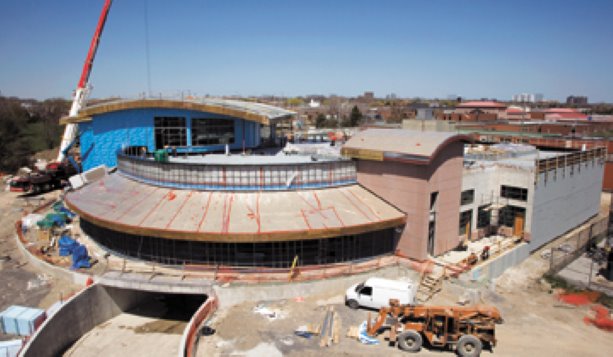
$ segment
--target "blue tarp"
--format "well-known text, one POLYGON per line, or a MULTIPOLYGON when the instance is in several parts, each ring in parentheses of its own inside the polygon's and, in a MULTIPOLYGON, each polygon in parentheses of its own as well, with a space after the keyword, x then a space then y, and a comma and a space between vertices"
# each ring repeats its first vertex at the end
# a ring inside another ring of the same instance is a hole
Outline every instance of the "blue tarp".
POLYGON ((56 202, 53 206, 54 211, 58 213, 62 213, 66 215, 67 217, 72 219, 73 218, 77 215, 76 214, 69 210, 60 202, 56 202))
POLYGON ((72 254, 73 252, 79 245, 75 240, 67 236, 62 236, 58 241, 59 251, 59 255, 62 256, 68 256, 72 254))
POLYGON ((74 250, 72 254, 72 264, 71 269, 87 268, 91 267, 87 250, 85 246, 79 244, 74 250))

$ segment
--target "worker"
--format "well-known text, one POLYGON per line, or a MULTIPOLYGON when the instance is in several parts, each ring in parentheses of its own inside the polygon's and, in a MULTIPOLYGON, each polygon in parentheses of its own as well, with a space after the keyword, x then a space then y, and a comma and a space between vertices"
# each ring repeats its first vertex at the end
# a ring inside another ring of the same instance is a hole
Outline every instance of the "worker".
POLYGON ((487 260, 489 258, 490 254, 490 246, 485 246, 481 254, 481 260, 487 260))

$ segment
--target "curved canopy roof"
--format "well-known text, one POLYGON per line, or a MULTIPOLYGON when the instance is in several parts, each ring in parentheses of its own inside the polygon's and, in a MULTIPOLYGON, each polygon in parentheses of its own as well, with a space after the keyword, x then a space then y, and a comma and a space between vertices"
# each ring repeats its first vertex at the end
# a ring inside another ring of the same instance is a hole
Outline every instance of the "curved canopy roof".
POLYGON ((124 110, 150 108, 179 109, 192 110, 206 112, 235 117, 246 120, 253 121, 266 125, 278 120, 291 118, 296 113, 285 109, 261 103, 215 98, 204 98, 196 100, 141 99, 133 100, 119 100, 95 105, 83 108, 76 117, 64 117, 60 119, 60 124, 76 123, 91 120, 91 116, 112 112, 124 110))
POLYGON ((341 150, 342 154, 354 158, 379 161, 390 160, 398 160, 409 161, 420 164, 428 164, 438 153, 442 149, 447 145, 455 141, 467 142, 471 141, 470 137, 452 132, 416 131, 401 129, 385 129, 371 128, 358 133, 345 143, 341 150))
POLYGON ((405 214, 358 185, 306 191, 260 192, 214 192, 172 189, 147 185, 126 178, 116 173, 67 194, 65 198, 66 204, 83 218, 95 224, 111 229, 138 235, 175 239, 220 242, 262 242, 313 239, 358 234, 403 225, 406 218, 405 214))

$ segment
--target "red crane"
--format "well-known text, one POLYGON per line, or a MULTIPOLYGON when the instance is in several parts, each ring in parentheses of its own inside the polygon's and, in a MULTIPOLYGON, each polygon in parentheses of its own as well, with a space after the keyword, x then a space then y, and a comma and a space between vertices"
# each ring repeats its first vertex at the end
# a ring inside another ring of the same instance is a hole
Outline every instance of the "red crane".
MULTIPOLYGON (((105 25, 112 2, 112 0, 105 0, 99 19, 97 26, 90 44, 90 46, 77 87, 69 114, 70 117, 77 116, 79 111, 84 103, 88 93, 87 87, 93 64, 100 40, 101 35, 105 25)), ((77 129, 77 124, 67 124, 65 130, 61 143, 57 161, 61 163, 64 159, 66 155, 76 137, 77 129)))

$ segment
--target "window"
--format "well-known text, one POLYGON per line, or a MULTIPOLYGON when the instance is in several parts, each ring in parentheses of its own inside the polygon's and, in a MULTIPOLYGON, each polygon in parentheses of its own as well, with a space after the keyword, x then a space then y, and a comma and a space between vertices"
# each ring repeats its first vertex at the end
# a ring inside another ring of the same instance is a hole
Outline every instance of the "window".
POLYGON ((214 145, 225 144, 232 144, 235 142, 234 131, 234 120, 226 119, 194 118, 192 121, 192 146, 199 146, 214 145))
POLYGON ((464 235, 469 233, 471 228, 470 229, 472 218, 472 210, 468 210, 460 213, 459 228, 459 235, 464 235))
POLYGON ((527 201, 528 190, 524 188, 522 188, 511 186, 502 185, 501 187, 501 191, 500 196, 506 198, 519 200, 523 201, 527 201))
POLYGON ((372 294, 372 287, 366 286, 365 286, 360 290, 359 294, 369 296, 373 295, 372 294))
POLYGON ((499 216, 499 225, 510 227, 514 227, 516 217, 525 217, 525 208, 509 205, 507 205, 500 209, 499 216))
POLYGON ((478 208, 477 227, 478 228, 484 228, 489 226, 491 222, 491 210, 487 209, 489 205, 483 205, 478 208))
POLYGON ((470 204, 474 202, 474 189, 469 189, 471 190, 466 190, 461 193, 461 205, 465 205, 470 204))
POLYGON ((430 198, 430 209, 431 211, 436 209, 436 204, 438 196, 438 192, 432 192, 430 198))
POLYGON ((187 146, 187 139, 186 122, 185 117, 154 117, 154 123, 155 139, 156 149, 161 149, 167 146, 172 147, 187 146))

